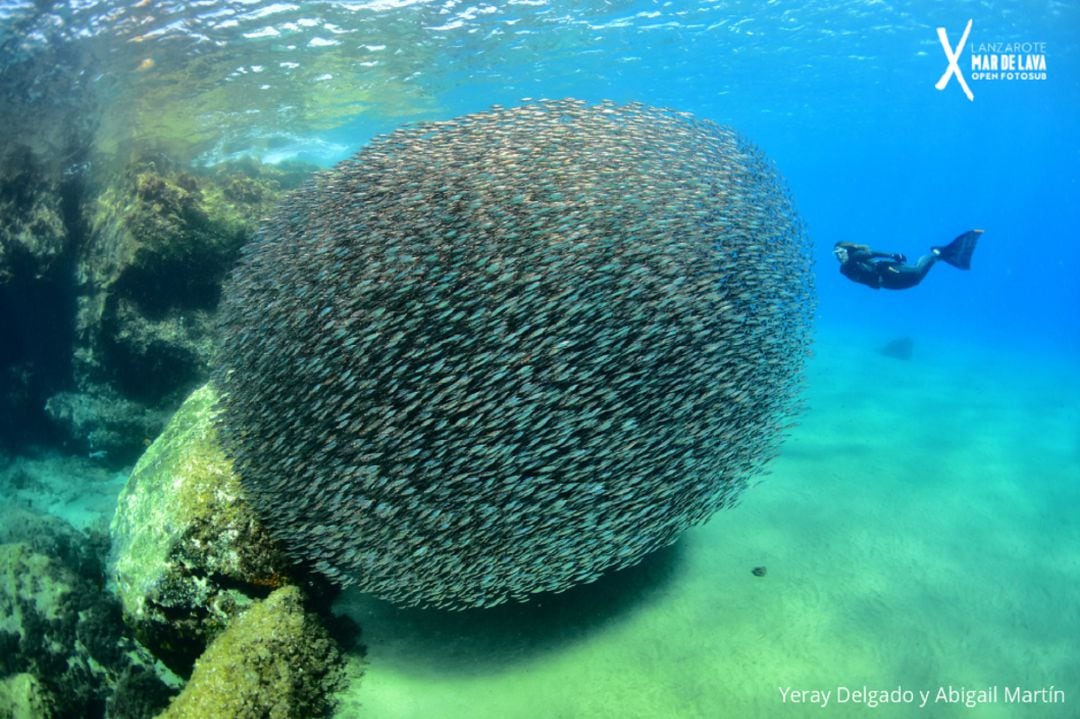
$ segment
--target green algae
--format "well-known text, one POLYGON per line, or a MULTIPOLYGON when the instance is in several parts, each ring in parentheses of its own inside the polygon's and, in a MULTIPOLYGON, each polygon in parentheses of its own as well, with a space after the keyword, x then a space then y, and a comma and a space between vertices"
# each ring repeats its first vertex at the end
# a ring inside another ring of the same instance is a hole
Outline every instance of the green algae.
POLYGON ((302 592, 296 586, 285 586, 235 618, 198 661, 188 684, 159 719, 304 719, 326 715, 332 707, 331 695, 344 684, 344 660, 337 645, 315 615, 304 610, 302 592))
POLYGON ((205 645, 224 628, 229 619, 251 604, 252 600, 285 583, 291 565, 250 509, 231 463, 220 448, 213 422, 216 398, 213 386, 207 385, 194 392, 171 419, 161 436, 148 448, 135 467, 121 495, 110 530, 113 543, 111 577, 128 622, 138 638, 173 669, 185 674, 205 645))
POLYGON ((0 632, 12 632, 20 634, 20 642, 26 640, 26 617, 31 612, 47 623, 59 620, 66 602, 76 583, 76 579, 71 572, 50 558, 34 551, 25 543, 0 544, 0 632))
POLYGON ((70 245, 69 231, 64 222, 60 182, 27 145, 13 145, 0 150, 0 219, 0 287, 21 275, 26 280, 40 281, 44 278, 53 279, 62 267, 62 260, 70 245))
POLYGON ((37 552, 28 542, 0 544, 0 677, 7 677, 0 685, 0 717, 34 716, 40 718, 95 715, 106 703, 110 708, 109 715, 118 719, 144 717, 167 703, 172 676, 125 634, 117 602, 100 587, 100 575, 92 572, 90 578, 76 571, 60 558, 37 552), (131 690, 129 677, 140 677, 137 696, 131 690))
POLYGON ((80 287, 75 322, 79 339, 75 355, 75 377, 80 388, 96 385, 112 386, 125 398, 153 406, 175 407, 187 392, 206 379, 213 351, 213 319, 222 280, 245 242, 252 237, 260 217, 269 212, 285 192, 311 174, 310 166, 273 167, 249 161, 208 168, 192 168, 158 152, 145 149, 133 152, 126 164, 98 179, 101 188, 85 205, 87 232, 79 251, 76 273, 80 287))
POLYGON ((33 675, 28 673, 19 673, 0 679, 0 717, 7 719, 49 719, 56 715, 55 702, 49 693, 33 675))

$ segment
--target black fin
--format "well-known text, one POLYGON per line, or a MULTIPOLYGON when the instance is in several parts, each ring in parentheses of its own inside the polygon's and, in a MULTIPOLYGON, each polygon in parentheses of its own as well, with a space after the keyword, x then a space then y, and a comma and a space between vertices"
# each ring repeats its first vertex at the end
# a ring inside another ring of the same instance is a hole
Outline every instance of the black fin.
POLYGON ((947 245, 943 247, 933 248, 939 251, 940 259, 957 268, 965 270, 970 269, 971 258, 976 246, 979 237, 984 231, 976 229, 963 233, 947 245))

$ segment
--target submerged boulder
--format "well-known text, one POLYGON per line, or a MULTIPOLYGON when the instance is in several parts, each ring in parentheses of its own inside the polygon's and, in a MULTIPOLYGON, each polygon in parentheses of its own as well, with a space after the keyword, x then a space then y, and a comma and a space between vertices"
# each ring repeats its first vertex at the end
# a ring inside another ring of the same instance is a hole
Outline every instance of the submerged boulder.
POLYGON ((215 393, 209 384, 194 392, 174 415, 163 432, 139 460, 121 494, 111 527, 112 549, 109 575, 123 606, 125 618, 139 639, 172 669, 186 675, 198 655, 239 611, 249 606, 252 601, 289 582, 291 565, 250 509, 230 463, 219 447, 213 422, 215 393))
MULTIPOLYGON (((86 532, 81 531, 57 516, 41 513, 24 507, 9 506, 0 508, 0 544, 26 544, 33 552, 58 561, 77 575, 95 584, 101 584, 104 578, 104 556, 107 550, 107 537, 97 529, 86 532)), ((5 491, 12 492, 12 487, 4 487, 5 491)), ((27 477, 24 481, 34 481, 27 477)))
POLYGON ((0 679, 0 716, 4 719, 50 719, 58 715, 54 698, 34 675, 27 673, 19 673, 0 679))
POLYGON ((217 301, 218 284, 240 245, 245 241, 249 226, 213 181, 182 169, 164 157, 136 160, 98 196, 88 215, 89 235, 77 269, 81 286, 77 322, 82 342, 76 370, 118 388, 126 397, 153 404, 196 382, 205 372, 209 355, 210 315, 217 301))
POLYGON ((109 715, 115 717, 149 717, 165 703, 171 690, 158 676, 152 657, 125 634, 118 604, 92 576, 83 576, 59 559, 36 551, 27 543, 18 542, 0 545, 0 677, 6 677, 0 687, 0 716, 55 717, 89 717, 109 715), (140 677, 138 697, 129 693, 131 677, 140 677), (132 712, 132 699, 142 710, 132 712))
POLYGON ((307 719, 326 715, 332 707, 332 693, 343 686, 345 662, 340 650, 316 615, 304 609, 302 592, 294 585, 277 590, 236 617, 199 659, 190 680, 182 692, 162 715, 161 719, 307 719))

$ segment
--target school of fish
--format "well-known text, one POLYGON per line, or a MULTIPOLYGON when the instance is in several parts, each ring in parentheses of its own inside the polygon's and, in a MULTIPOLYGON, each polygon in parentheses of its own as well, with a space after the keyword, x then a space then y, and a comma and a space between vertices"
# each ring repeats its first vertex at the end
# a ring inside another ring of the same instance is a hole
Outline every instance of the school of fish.
POLYGON ((214 378, 222 396, 217 428, 254 505, 271 531, 294 556, 330 578, 403 604, 458 609, 526 599, 537 592, 560 591, 641 559, 737 499, 749 479, 762 471, 794 416, 810 342, 814 297, 809 241, 778 174, 760 152, 732 130, 682 113, 640 104, 540 101, 407 127, 375 139, 355 155, 293 194, 262 227, 226 283, 219 315, 220 348, 214 378))

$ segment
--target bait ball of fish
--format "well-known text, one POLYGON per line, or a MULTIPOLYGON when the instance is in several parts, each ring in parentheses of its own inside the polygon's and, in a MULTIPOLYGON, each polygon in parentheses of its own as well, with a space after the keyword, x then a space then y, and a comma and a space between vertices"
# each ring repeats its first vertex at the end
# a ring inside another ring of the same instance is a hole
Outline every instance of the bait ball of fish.
POLYGON ((456 608, 487 606, 588 582, 674 541, 681 531, 733 503, 774 452, 794 409, 809 339, 813 297, 808 241, 779 177, 761 153, 733 131, 679 112, 562 99, 403 128, 373 142, 290 197, 263 226, 224 288, 216 382, 223 394, 218 429, 252 501, 276 537, 297 557, 332 579, 403 604, 456 608))

